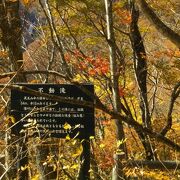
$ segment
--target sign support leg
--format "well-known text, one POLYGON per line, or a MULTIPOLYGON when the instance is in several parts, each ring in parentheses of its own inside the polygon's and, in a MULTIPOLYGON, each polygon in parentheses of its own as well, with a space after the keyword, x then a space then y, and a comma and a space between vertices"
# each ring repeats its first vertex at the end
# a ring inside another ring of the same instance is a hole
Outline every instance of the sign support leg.
POLYGON ((89 173, 90 167, 90 142, 86 140, 85 139, 82 143, 83 149, 83 151, 80 158, 81 160, 81 165, 79 175, 78 180, 90 180, 90 171, 89 173))

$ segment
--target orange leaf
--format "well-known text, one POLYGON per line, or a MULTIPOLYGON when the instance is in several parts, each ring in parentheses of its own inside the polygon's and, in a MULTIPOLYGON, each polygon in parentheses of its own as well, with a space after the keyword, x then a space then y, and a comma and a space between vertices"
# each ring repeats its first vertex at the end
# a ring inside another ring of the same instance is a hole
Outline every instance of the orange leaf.
POLYGON ((119 95, 120 97, 124 97, 125 93, 123 88, 119 88, 119 95))

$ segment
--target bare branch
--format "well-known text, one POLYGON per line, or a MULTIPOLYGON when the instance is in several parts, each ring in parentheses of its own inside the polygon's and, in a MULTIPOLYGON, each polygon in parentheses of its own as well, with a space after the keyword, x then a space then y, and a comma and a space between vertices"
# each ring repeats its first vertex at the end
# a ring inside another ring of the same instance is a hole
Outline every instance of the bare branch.
POLYGON ((165 136, 167 132, 171 129, 172 125, 172 114, 175 102, 178 97, 180 93, 180 82, 178 82, 175 86, 172 92, 171 97, 169 108, 168 114, 167 117, 167 122, 166 126, 162 129, 161 133, 164 137, 165 136))
POLYGON ((138 0, 138 1, 140 5, 142 10, 147 17, 153 24, 156 28, 162 35, 166 37, 179 48, 180 48, 180 36, 179 34, 175 32, 165 24, 163 23, 159 17, 155 14, 154 10, 150 7, 149 7, 148 3, 144 0, 138 0))
MULTIPOLYGON (((32 75, 37 74, 43 74, 48 75, 49 74, 60 77, 66 79, 67 79, 67 76, 64 75, 56 71, 50 70, 38 70, 36 71, 22 71, 21 73, 25 75, 34 74, 32 75)), ((0 79, 10 77, 10 78, 17 74, 17 72, 11 72, 7 73, 4 73, 0 75, 0 79)))
POLYGON ((56 26, 55 26, 51 10, 50 9, 49 3, 48 0, 44 1, 44 3, 41 2, 41 0, 39 0, 39 2, 47 19, 48 22, 51 35, 51 38, 53 42, 57 47, 60 53, 62 62, 63 64, 64 69, 65 67, 65 72, 70 79, 73 77, 71 73, 68 65, 65 59, 64 53, 63 50, 63 46, 62 42, 57 33, 56 26))
POLYGON ((136 121, 130 117, 122 115, 119 113, 109 109, 97 98, 99 97, 94 96, 95 100, 94 104, 90 103, 92 102, 82 101, 76 100, 66 99, 62 97, 44 93, 41 93, 38 91, 33 90, 23 86, 18 85, 14 85, 10 84, 8 85, 0 84, 0 88, 5 87, 11 89, 13 89, 28 93, 34 95, 39 96, 43 96, 49 99, 59 102, 68 103, 72 104, 81 105, 89 107, 94 107, 108 114, 114 119, 120 119, 124 122, 136 129, 138 129, 148 135, 152 138, 156 139, 156 140, 161 142, 172 148, 177 151, 180 152, 180 146, 169 139, 163 136, 162 134, 154 132, 151 130, 145 127, 144 127, 136 121))

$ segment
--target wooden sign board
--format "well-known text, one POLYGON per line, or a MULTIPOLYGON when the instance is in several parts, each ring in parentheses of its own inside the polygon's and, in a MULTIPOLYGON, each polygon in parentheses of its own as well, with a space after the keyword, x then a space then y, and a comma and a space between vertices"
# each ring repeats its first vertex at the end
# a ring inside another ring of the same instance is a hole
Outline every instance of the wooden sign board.
POLYGON ((88 139, 90 136, 94 136, 95 132, 94 114, 94 110, 93 106, 94 102, 93 96, 94 92, 94 86, 85 84, 77 86, 78 85, 60 84, 21 84, 22 86, 26 86, 27 88, 41 92, 42 96, 38 96, 17 90, 11 90, 11 116, 15 117, 16 125, 12 126, 12 131, 14 134, 18 134, 24 130, 28 130, 28 134, 34 136, 44 136, 51 137, 64 138, 68 135, 72 138, 88 139), (82 104, 74 104, 55 101, 43 96, 43 92, 44 93, 59 96, 67 99, 83 101, 87 101, 93 104, 91 108, 82 104))

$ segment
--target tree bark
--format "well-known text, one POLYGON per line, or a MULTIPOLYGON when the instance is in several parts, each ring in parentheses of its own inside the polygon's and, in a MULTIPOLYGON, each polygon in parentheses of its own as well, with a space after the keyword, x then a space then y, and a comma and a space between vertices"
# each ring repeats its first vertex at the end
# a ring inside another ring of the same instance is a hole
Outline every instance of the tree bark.
MULTIPOLYGON (((145 48, 143 42, 143 40, 139 31, 138 24, 139 13, 135 8, 134 1, 130 1, 131 14, 132 20, 130 26, 130 38, 133 50, 134 56, 134 65, 135 75, 139 89, 140 95, 140 106, 142 114, 142 120, 143 126, 147 127, 147 128, 151 129, 151 119, 148 105, 147 92, 147 58, 145 48)), ((151 160, 155 160, 156 158, 156 154, 155 156, 151 141, 149 137, 149 136, 138 130, 137 131, 145 150, 146 154, 146 159, 151 160)))
MULTIPOLYGON (((22 45, 22 29, 21 22, 19 14, 19 1, 10 1, 0 0, 0 27, 2 34, 1 41, 4 48, 4 49, 8 50, 9 56, 10 61, 11 59, 12 70, 16 72, 16 76, 14 76, 13 82, 17 83, 21 82, 25 82, 25 77, 20 73, 23 68, 23 56, 21 47, 22 45)), ((26 140, 27 140, 25 134, 21 134, 23 135, 17 137, 13 136, 12 136, 11 132, 8 132, 7 136, 7 144, 9 147, 9 153, 8 151, 9 158, 6 160, 9 162, 5 163, 9 166, 12 162, 13 163, 15 164, 9 168, 9 178, 11 179, 14 177, 24 180, 28 179, 28 169, 24 167, 26 167, 28 163, 27 153, 26 140), (13 144, 16 140, 17 144, 13 144), (19 168, 19 173, 17 169, 17 168, 19 168)), ((10 128, 11 124, 10 122, 9 126, 10 128)))
POLYGON ((155 13, 151 7, 149 7, 148 3, 144 0, 138 0, 138 2, 142 10, 148 19, 152 22, 155 27, 162 35, 166 37, 180 49, 180 36, 179 34, 175 32, 160 20, 160 19, 155 13))
MULTIPOLYGON (((110 0, 105 0, 106 13, 107 33, 107 39, 109 47, 109 51, 110 67, 111 77, 112 91, 113 107, 115 112, 121 112, 121 105, 119 93, 119 85, 118 81, 119 77, 117 61, 116 56, 116 47, 114 34, 113 25, 112 6, 112 1, 110 0)), ((120 156, 116 154, 114 156, 115 161, 115 165, 113 169, 113 173, 112 178, 115 180, 121 179, 125 176, 123 172, 123 168, 122 161, 125 157, 124 155, 127 155, 125 143, 123 143, 118 147, 120 151, 121 151, 125 154, 121 156, 120 156)), ((115 119, 116 129, 116 136, 117 140, 121 140, 125 139, 125 133, 124 135, 123 125, 121 119, 117 118, 119 119, 115 119)))
POLYGON ((175 86, 173 89, 171 96, 171 100, 170 101, 168 113, 167 117, 167 121, 165 126, 161 131, 161 133, 164 137, 171 128, 173 123, 172 120, 173 119, 172 116, 173 110, 175 103, 175 102, 179 96, 180 94, 180 80, 175 86))

